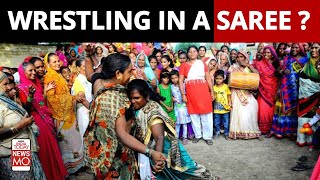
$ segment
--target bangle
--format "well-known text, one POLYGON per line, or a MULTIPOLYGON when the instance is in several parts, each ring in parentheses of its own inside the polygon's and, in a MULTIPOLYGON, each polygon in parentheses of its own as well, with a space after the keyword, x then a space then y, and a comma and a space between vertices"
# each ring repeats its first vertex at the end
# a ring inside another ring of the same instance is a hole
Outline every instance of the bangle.
POLYGON ((147 147, 145 153, 144 153, 148 158, 149 156, 150 151, 149 147, 147 147))
POLYGON ((27 102, 31 103, 32 101, 33 103, 33 97, 28 96, 27 98, 27 102))
POLYGON ((18 132, 18 130, 14 127, 12 127, 14 126, 10 127, 11 132, 14 134, 18 132))

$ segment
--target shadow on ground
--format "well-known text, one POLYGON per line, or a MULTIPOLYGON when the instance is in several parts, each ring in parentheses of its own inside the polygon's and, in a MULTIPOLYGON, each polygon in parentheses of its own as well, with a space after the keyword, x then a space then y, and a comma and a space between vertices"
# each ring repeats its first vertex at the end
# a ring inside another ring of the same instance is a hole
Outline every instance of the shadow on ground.
POLYGON ((194 145, 191 141, 185 146, 192 158, 198 163, 206 166, 215 176, 219 176, 223 180, 232 180, 236 179, 251 180, 265 180, 263 179, 272 180, 276 179, 279 180, 308 180, 311 175, 314 166, 319 155, 320 150, 309 151, 307 147, 300 147, 295 144, 295 142, 287 139, 278 139, 272 138, 261 141, 257 139, 249 140, 226 140, 221 137, 219 139, 212 141, 215 143, 211 146, 209 146, 202 140, 195 144, 194 145), (302 156, 308 157, 307 165, 311 166, 312 169, 298 172, 290 170, 294 165, 295 167, 297 160, 302 156))

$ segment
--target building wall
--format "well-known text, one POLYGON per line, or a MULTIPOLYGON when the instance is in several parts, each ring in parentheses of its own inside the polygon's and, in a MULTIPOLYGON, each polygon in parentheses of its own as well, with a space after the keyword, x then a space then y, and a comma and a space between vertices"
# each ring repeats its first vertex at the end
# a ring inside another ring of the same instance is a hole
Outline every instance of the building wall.
POLYGON ((46 53, 49 52, 55 52, 56 47, 54 46, 33 45, 17 44, 6 44, 0 43, 0 66, 14 67, 18 67, 20 63, 22 63, 24 59, 28 56, 37 56, 42 52, 46 53))

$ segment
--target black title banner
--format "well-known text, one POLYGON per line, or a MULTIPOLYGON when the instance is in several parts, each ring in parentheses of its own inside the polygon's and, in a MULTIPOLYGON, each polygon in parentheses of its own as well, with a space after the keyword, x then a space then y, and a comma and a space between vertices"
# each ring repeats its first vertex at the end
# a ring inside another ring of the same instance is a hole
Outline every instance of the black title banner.
POLYGON ((1 42, 31 42, 76 41, 89 42, 94 41, 125 42, 129 41, 134 42, 148 41, 171 42, 186 42, 190 41, 205 42, 213 41, 213 1, 206 1, 189 4, 190 3, 178 3, 179 6, 168 6, 169 2, 164 0, 151 6, 150 1, 143 2, 136 2, 114 3, 110 6, 98 6, 99 3, 87 5, 82 4, 82 7, 71 7, 61 6, 58 8, 53 6, 42 8, 26 8, 14 6, 10 7, 1 7, 0 16, 2 27, 0 31, 2 35, 1 42))

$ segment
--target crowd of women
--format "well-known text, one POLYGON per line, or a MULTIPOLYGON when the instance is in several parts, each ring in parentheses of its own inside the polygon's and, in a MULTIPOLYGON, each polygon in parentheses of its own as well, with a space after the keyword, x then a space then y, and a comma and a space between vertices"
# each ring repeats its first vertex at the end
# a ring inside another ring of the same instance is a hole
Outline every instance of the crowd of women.
POLYGON ((299 146, 308 145, 310 149, 318 148, 319 144, 318 138, 317 123, 320 117, 319 105, 320 89, 320 80, 319 43, 280 43, 276 47, 259 44, 255 58, 251 62, 248 53, 232 49, 225 45, 219 50, 211 48, 210 57, 206 56, 207 49, 203 46, 191 46, 185 51, 174 52, 164 42, 157 49, 153 43, 141 43, 139 47, 134 43, 126 49, 120 49, 117 43, 104 44, 98 43, 83 43, 81 47, 72 42, 69 46, 58 45, 56 52, 50 52, 43 56, 25 58, 17 70, 13 68, 1 67, 0 76, 0 168, 0 177, 7 179, 66 179, 92 173, 96 179, 187 179, 192 177, 202 179, 219 179, 203 166, 194 161, 183 146, 190 140, 196 144, 202 139, 210 146, 222 133, 225 139, 258 139, 263 141, 262 135, 268 138, 275 137, 296 140, 299 146), (30 172, 11 171, 11 140, 16 138, 30 138, 32 143, 32 167, 30 172), (259 74, 259 86, 255 89, 229 87, 230 74, 235 73, 259 74), (315 133, 299 130, 309 126, 315 133))

